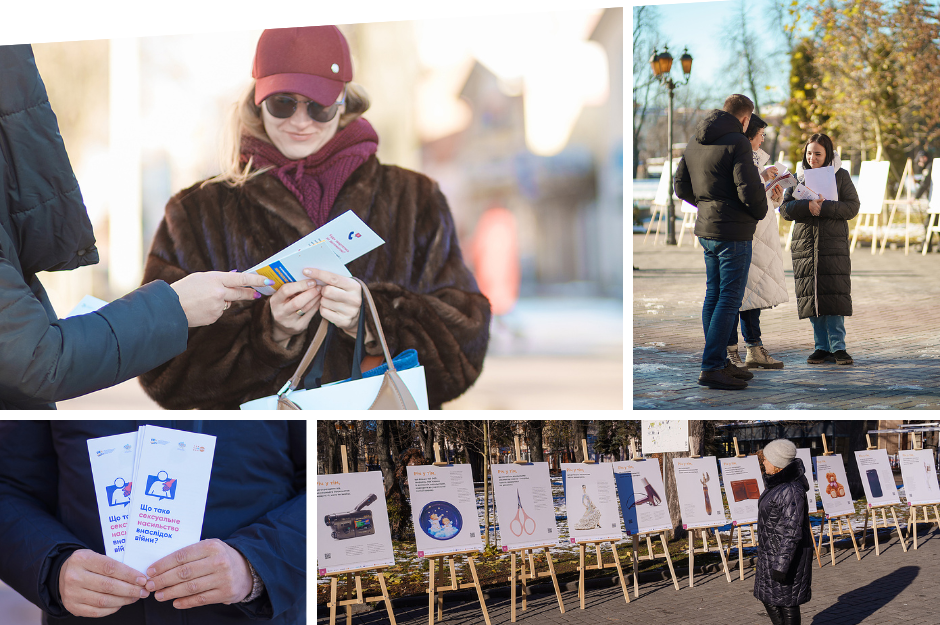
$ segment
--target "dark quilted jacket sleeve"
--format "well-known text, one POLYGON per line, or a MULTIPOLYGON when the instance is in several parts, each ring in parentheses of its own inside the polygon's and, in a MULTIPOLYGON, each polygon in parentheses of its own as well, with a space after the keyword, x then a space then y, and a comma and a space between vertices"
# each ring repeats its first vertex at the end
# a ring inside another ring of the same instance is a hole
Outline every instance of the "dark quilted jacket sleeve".
POLYGON ((776 547, 771 553, 771 570, 780 573, 787 574, 802 537, 802 524, 806 511, 807 502, 805 494, 795 487, 789 487, 784 490, 777 501, 779 522, 776 527, 776 537, 778 541, 776 547))

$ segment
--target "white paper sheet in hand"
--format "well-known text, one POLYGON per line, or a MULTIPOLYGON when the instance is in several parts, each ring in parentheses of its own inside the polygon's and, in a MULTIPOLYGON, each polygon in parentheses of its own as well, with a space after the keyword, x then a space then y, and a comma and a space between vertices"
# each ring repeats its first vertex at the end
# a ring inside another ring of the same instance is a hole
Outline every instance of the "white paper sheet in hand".
POLYGON ((96 498, 102 530, 106 555, 119 561, 124 559, 129 522, 133 480, 132 475, 134 465, 137 436, 137 431, 123 434, 91 439, 87 442, 96 498))
POLYGON ((805 170, 803 184, 826 200, 838 201, 838 194, 835 176, 835 171, 833 166, 824 167, 805 170))
POLYGON ((130 567, 145 574, 151 564, 169 554, 200 540, 216 440, 214 436, 146 425, 139 428, 137 461, 128 530, 128 547, 124 561, 130 567))

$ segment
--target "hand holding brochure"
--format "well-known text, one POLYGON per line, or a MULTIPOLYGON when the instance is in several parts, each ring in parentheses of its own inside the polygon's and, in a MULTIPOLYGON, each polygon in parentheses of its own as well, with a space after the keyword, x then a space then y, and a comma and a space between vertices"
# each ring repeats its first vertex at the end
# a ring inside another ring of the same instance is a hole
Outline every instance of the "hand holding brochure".
POLYGON ((765 191, 769 193, 774 186, 779 185, 782 190, 787 188, 794 187, 798 184, 796 177, 790 172, 784 164, 778 162, 764 169, 762 173, 765 172, 772 167, 776 169, 776 176, 771 180, 765 184, 765 191))
POLYGON ((820 195, 816 193, 812 190, 800 183, 795 187, 793 194, 793 199, 804 200, 815 200, 820 198, 820 195))

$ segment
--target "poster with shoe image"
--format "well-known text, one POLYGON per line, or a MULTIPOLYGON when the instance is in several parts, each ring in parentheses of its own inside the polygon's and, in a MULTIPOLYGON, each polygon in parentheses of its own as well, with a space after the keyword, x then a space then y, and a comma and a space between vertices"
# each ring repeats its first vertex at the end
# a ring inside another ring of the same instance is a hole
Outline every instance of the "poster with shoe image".
POLYGON ((804 473, 810 488, 807 493, 808 513, 814 513, 818 511, 816 495, 815 482, 813 474, 813 464, 810 448, 797 448, 797 457, 803 461, 804 473))
POLYGON ((475 494, 470 464, 441 466, 406 466, 418 557, 429 557, 437 554, 479 551, 483 548, 475 494))
POLYGON ((909 505, 940 504, 940 486, 937 475, 933 449, 899 451, 901 469, 906 498, 909 505))
POLYGON ((889 462, 886 449, 882 449, 855 451, 856 459, 863 486, 868 503, 868 507, 901 503, 889 462))
POLYGON ((819 484, 819 492, 825 514, 829 517, 855 513, 854 503, 850 493, 842 456, 836 455, 816 457, 816 472, 819 484))
POLYGON ((714 456, 698 458, 674 458, 673 461, 680 507, 680 513, 684 529, 725 525, 728 521, 724 508, 716 460, 714 456))
POLYGON ((757 455, 740 458, 720 458, 721 473, 732 521, 734 525, 753 523, 757 523, 758 511, 758 500, 765 487, 757 455))
POLYGON ((586 464, 582 463, 561 463, 563 476, 570 542, 574 544, 590 541, 621 541, 622 535, 614 477, 611 463, 586 464))
POLYGON ((395 563, 382 473, 379 471, 317 475, 317 518, 316 525, 318 574, 323 575, 354 569, 391 566, 395 563))
POLYGON ((660 464, 657 459, 621 461, 612 463, 625 531, 628 536, 672 529, 670 514, 665 495, 665 489, 660 471, 660 464))
POLYGON ((500 542, 503 551, 542 546, 552 546, 558 543, 558 536, 548 462, 491 465, 500 542))

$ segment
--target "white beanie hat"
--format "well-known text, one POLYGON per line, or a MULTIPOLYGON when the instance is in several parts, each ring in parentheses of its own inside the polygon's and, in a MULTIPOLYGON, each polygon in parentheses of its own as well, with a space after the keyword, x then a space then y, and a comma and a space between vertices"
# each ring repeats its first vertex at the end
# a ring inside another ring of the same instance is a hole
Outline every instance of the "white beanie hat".
POLYGON ((763 450, 764 456, 771 464, 778 468, 785 468, 796 456, 796 445, 787 439, 777 439, 766 445, 763 450))

